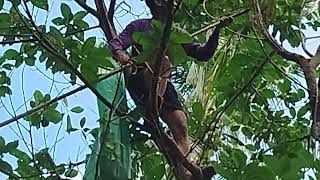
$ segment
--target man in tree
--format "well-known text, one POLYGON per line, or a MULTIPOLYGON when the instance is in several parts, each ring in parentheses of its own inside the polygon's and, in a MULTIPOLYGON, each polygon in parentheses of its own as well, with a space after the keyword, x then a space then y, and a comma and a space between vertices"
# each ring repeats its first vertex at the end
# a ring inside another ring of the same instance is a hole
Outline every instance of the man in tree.
MULTIPOLYGON (((190 149, 190 144, 188 138, 187 119, 177 94, 172 83, 165 78, 165 80, 160 81, 160 89, 158 89, 158 95, 162 96, 163 100, 163 103, 160 109, 160 116, 168 125, 179 148, 184 155, 187 155, 190 149)), ((140 19, 130 23, 117 37, 110 41, 110 46, 116 60, 118 60, 122 65, 128 63, 130 58, 125 52, 125 50, 134 44, 133 35, 134 32, 152 32, 153 30, 151 23, 152 19, 140 19)), ((219 34, 221 29, 231 23, 232 19, 230 18, 225 18, 218 24, 206 43, 202 44, 194 41, 190 43, 182 45, 187 55, 196 59, 199 61, 208 61, 213 56, 218 44, 219 34)), ((136 104, 144 106, 147 104, 149 89, 148 90, 146 79, 148 79, 146 75, 150 73, 150 68, 145 65, 138 65, 138 69, 136 74, 130 76, 127 84, 127 88, 131 96, 136 104)), ((146 0, 146 3, 149 8, 154 19, 164 24, 167 20, 169 15, 168 8, 168 0, 146 0)), ((172 64, 167 56, 163 60, 162 70, 160 70, 161 77, 166 77, 170 76, 171 69, 172 64)), ((190 174, 188 171, 183 179, 190 179, 190 174)))

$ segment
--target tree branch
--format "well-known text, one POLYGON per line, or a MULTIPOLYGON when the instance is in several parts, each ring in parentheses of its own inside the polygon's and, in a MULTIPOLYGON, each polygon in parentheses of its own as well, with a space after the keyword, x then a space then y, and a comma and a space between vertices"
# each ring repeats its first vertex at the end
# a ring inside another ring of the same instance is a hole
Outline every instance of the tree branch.
POLYGON ((11 45, 17 43, 31 42, 35 42, 38 40, 34 39, 22 39, 20 40, 14 40, 4 41, 0 42, 0 45, 9 45, 7 44, 11 45))
MULTIPOLYGON (((56 57, 57 57, 57 60, 61 61, 61 63, 71 70, 71 72, 75 75, 93 92, 101 102, 111 109, 115 111, 118 115, 125 115, 126 113, 117 108, 113 109, 113 105, 103 96, 99 93, 97 89, 82 75, 68 60, 64 55, 65 54, 60 54, 58 50, 56 49, 55 48, 53 44, 52 45, 49 39, 36 29, 38 28, 32 18, 32 16, 29 10, 25 1, 24 2, 26 7, 26 13, 32 25, 36 30, 36 32, 31 30, 30 28, 30 30, 33 34, 35 38, 39 41, 39 45, 40 45, 50 53, 56 57)), ((23 22, 27 28, 28 27, 26 22, 24 20, 23 22)), ((23 19, 21 14, 19 13, 19 16, 23 19)), ((18 10, 15 6, 16 11, 19 12, 18 10)))
POLYGON ((320 64, 320 44, 317 49, 316 53, 311 59, 310 63, 313 69, 316 70, 317 68, 320 64))
POLYGON ((99 21, 100 25, 106 36, 108 40, 109 40, 113 39, 116 35, 116 34, 110 21, 107 15, 108 13, 107 9, 106 8, 105 4, 103 0, 95 0, 96 8, 97 6, 97 11, 99 15, 99 21))
POLYGON ((303 72, 305 77, 308 90, 309 105, 311 110, 311 116, 313 121, 311 128, 311 134, 315 140, 320 140, 320 111, 318 111, 319 103, 320 98, 318 92, 318 88, 319 84, 317 84, 316 76, 315 71, 317 67, 320 63, 320 48, 318 48, 316 55, 310 59, 306 59, 306 58, 298 54, 289 52, 276 42, 276 41, 267 31, 264 27, 264 25, 259 4, 258 0, 254 0, 255 9, 257 14, 256 21, 262 30, 263 35, 266 37, 267 41, 277 53, 285 59, 295 62, 299 65, 303 72))
MULTIPOLYGON (((202 180, 203 178, 202 172, 200 168, 194 165, 188 161, 183 153, 179 149, 177 145, 158 125, 159 121, 158 96, 158 87, 160 80, 160 71, 162 64, 162 60, 164 59, 168 44, 171 32, 171 28, 176 10, 174 8, 174 0, 168 0, 168 9, 169 15, 163 31, 161 40, 159 48, 156 53, 152 60, 155 64, 154 65, 152 77, 152 82, 151 87, 149 91, 149 101, 146 110, 146 115, 150 124, 154 127, 151 132, 153 139, 161 150, 164 155, 172 165, 176 168, 181 164, 190 171, 195 179, 202 180)), ((177 178, 179 178, 179 174, 176 174, 177 178)))
POLYGON ((99 19, 99 15, 97 11, 85 3, 85 1, 81 0, 75 0, 78 5, 80 6, 85 10, 94 16, 99 19))
POLYGON ((278 43, 275 39, 275 38, 270 35, 266 29, 264 23, 263 18, 261 12, 260 6, 258 0, 254 0, 255 8, 257 14, 256 15, 256 21, 258 25, 259 25, 261 29, 263 34, 267 41, 275 51, 277 53, 281 56, 286 59, 294 62, 299 64, 303 62, 300 62, 304 60, 307 59, 298 54, 289 52, 279 44, 278 43))
MULTIPOLYGON (((219 20, 217 21, 216 21, 205 27, 191 34, 192 37, 197 35, 210 29, 215 27, 216 26, 220 23, 220 20, 219 20)), ((226 17, 230 17, 234 18, 242 15, 249 12, 251 10, 249 9, 244 9, 244 10, 237 12, 226 17)))
MULTIPOLYGON (((87 88, 86 86, 82 86, 55 98, 45 103, 39 105, 29 110, 10 119, 4 121, 0 123, 0 128, 10 124, 22 118, 24 118, 46 107, 50 106, 50 105, 59 101, 74 94, 83 90, 87 88)), ((120 68, 118 69, 113 71, 105 75, 98 80, 101 81, 110 77, 124 70, 122 69, 124 68, 120 68)), ((125 68, 132 66, 132 64, 128 64, 124 66, 126 67, 125 68)))
POLYGON ((112 29, 115 29, 114 24, 113 18, 115 11, 116 0, 111 0, 110 3, 109 7, 108 18, 112 27, 114 28, 112 29))

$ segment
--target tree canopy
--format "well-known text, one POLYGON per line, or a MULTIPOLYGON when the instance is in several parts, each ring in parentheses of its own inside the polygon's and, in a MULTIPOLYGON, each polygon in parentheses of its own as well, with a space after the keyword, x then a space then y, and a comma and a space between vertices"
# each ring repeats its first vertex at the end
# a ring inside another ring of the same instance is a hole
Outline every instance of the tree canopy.
MULTIPOLYGON (((165 25, 153 20, 154 33, 150 34, 134 33, 134 39, 144 46, 144 50, 136 59, 142 63, 156 54, 155 60, 160 61, 160 56, 167 54, 176 66, 171 78, 183 100, 188 116, 189 133, 192 139, 192 150, 190 155, 197 165, 212 165, 218 174, 214 178, 231 179, 320 179, 319 143, 320 137, 320 121, 318 81, 320 58, 319 38, 320 16, 319 0, 228 0, 224 1, 212 0, 176 0, 182 6, 165 25), (181 44, 194 40, 204 42, 221 17, 234 15, 233 23, 222 31, 214 57, 207 63, 198 62, 185 54, 181 44), (188 33, 176 32, 176 26, 185 29, 188 33)), ((82 177, 89 156, 99 133, 110 130, 99 125, 99 117, 90 117, 85 112, 92 111, 85 101, 77 100, 78 94, 86 89, 84 99, 97 99, 113 113, 122 117, 123 121, 130 122, 131 168, 130 179, 168 179, 173 178, 172 166, 168 157, 174 155, 181 161, 180 153, 175 151, 175 146, 166 135, 171 133, 165 124, 160 123, 161 134, 154 135, 165 140, 166 144, 162 145, 154 137, 148 128, 139 119, 143 116, 130 99, 126 99, 129 106, 128 111, 104 96, 95 86, 98 82, 120 74, 126 68, 121 68, 114 60, 107 43, 129 23, 128 19, 135 19, 148 16, 149 12, 143 2, 130 2, 123 0, 100 1, 78 0, 70 1, 28 0, 0 0, 0 42, 1 46, 0 61, 0 129, 0 172, 8 179, 54 179, 82 177), (85 147, 77 157, 65 147, 57 146, 69 136, 73 137, 71 146, 78 146, 81 140, 85 147), (34 77, 35 73, 43 78, 40 82, 34 77), (60 147, 64 154, 56 154, 60 147), (28 91, 23 90, 25 86, 29 86, 28 91), (166 147, 173 151, 166 152, 166 147), (119 24, 119 18, 124 18, 119 24)), ((110 154, 104 158, 108 161, 115 161, 120 158, 113 142, 100 140, 110 154)), ((115 93, 119 85, 114 84, 111 88, 115 93)), ((109 177, 97 177, 104 180, 109 177)), ((107 124, 113 122, 110 118, 107 124)))

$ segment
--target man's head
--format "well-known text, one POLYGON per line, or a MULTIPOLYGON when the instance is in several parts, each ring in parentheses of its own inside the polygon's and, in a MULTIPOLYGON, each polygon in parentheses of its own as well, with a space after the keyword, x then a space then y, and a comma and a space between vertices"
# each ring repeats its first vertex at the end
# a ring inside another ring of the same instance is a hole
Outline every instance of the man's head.
MULTIPOLYGON (((150 8, 151 13, 153 16, 153 18, 161 22, 166 22, 170 14, 169 9, 170 3, 169 5, 169 0, 144 0, 146 1, 146 5, 150 8)), ((176 2, 174 2, 175 4, 176 6, 176 2)))

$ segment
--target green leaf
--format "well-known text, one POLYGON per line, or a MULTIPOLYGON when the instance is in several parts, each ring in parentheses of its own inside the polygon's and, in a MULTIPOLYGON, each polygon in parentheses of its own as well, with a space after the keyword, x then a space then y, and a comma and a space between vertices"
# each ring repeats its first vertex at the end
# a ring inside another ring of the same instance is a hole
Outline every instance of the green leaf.
POLYGON ((84 116, 80 121, 80 127, 83 128, 85 124, 86 120, 86 118, 84 116))
POLYGON ((75 19, 73 25, 77 27, 79 29, 88 29, 89 28, 89 24, 88 23, 84 21, 79 19, 75 19))
POLYGON ((59 17, 55 18, 51 21, 54 23, 54 24, 58 26, 63 25, 65 24, 63 20, 63 18, 59 17))
POLYGON ((188 57, 185 51, 181 45, 182 44, 170 44, 168 50, 168 55, 171 62, 176 65, 181 64, 182 64, 186 61, 191 59, 192 58, 188 57))
POLYGON ((301 89, 298 89, 297 92, 299 98, 301 99, 305 98, 305 91, 301 89))
POLYGON ((84 76, 91 84, 95 84, 98 80, 98 75, 97 77, 98 69, 97 64, 93 64, 88 62, 81 64, 80 70, 81 72, 84 76))
POLYGON ((4 69, 11 70, 13 69, 13 65, 11 64, 5 64, 2 66, 4 69))
POLYGON ((160 42, 156 40, 160 40, 160 38, 156 36, 155 37, 155 33, 145 32, 134 32, 133 34, 133 38, 136 43, 141 44, 144 48, 150 46, 155 48, 158 44, 157 42, 160 42))
POLYGON ((202 121, 204 117, 205 113, 202 105, 200 102, 195 102, 192 106, 193 113, 195 118, 199 121, 202 121))
POLYGON ((84 18, 88 13, 89 12, 84 11, 80 11, 78 12, 74 15, 74 19, 80 20, 84 18))
POLYGON ((77 129, 72 127, 71 119, 69 115, 67 117, 67 130, 66 130, 69 134, 74 131, 79 130, 77 129))
POLYGON ((96 38, 95 37, 91 37, 87 39, 81 48, 81 51, 85 54, 92 52, 90 51, 94 46, 96 42, 96 38))
POLYGON ((233 132, 234 132, 238 130, 239 130, 240 126, 238 125, 234 125, 236 126, 233 126, 229 129, 233 132))
POLYGON ((35 91, 33 97, 34 95, 35 102, 39 102, 42 101, 43 97, 42 93, 38 90, 35 91))
POLYGON ((104 67, 104 68, 109 67, 114 67, 113 62, 115 61, 112 59, 112 55, 111 51, 103 47, 98 47, 100 48, 91 48, 90 52, 87 58, 85 63, 83 64, 86 66, 88 66, 88 63, 90 63, 89 68, 104 67))
POLYGON ((152 18, 151 24, 153 28, 153 31, 158 34, 158 33, 161 34, 162 34, 162 32, 164 28, 163 23, 160 22, 160 21, 153 19, 152 18))
POLYGON ((56 166, 56 167, 55 171, 59 174, 61 175, 65 172, 65 168, 63 164, 61 165, 56 166))
POLYGON ((20 5, 21 4, 21 0, 11 0, 12 5, 16 7, 20 5))
POLYGON ((47 120, 43 119, 42 121, 41 119, 41 123, 42 127, 46 127, 50 125, 48 124, 51 123, 47 120))
POLYGON ((5 141, 3 137, 1 135, 0 137, 0 146, 5 146, 5 141))
POLYGON ((23 161, 27 163, 29 163, 33 160, 28 156, 28 154, 18 149, 14 149, 9 152, 9 153, 14 156, 20 161, 23 161))
POLYGON ((234 149, 232 152, 232 157, 233 161, 235 164, 237 168, 242 169, 244 166, 245 168, 247 156, 244 153, 244 152, 238 149, 234 149))
POLYGON ((245 167, 244 173, 245 177, 242 179, 256 179, 267 180, 271 180, 276 179, 274 174, 270 167, 266 166, 261 166, 254 162, 255 163, 251 163, 245 167))
POLYGON ((63 3, 62 2, 60 9, 62 14, 64 18, 68 19, 68 21, 71 21, 73 16, 73 15, 70 8, 67 4, 63 3))
POLYGON ((14 66, 17 68, 23 63, 23 58, 24 57, 20 56, 16 58, 16 61, 14 66))
POLYGON ((292 117, 293 119, 296 115, 296 113, 295 108, 291 107, 289 109, 290 114, 292 117))
POLYGON ((193 41, 192 37, 187 32, 183 32, 180 30, 176 29, 176 30, 172 32, 170 38, 170 42, 178 44, 184 44, 189 43, 193 41))
POLYGON ((9 14, 4 13, 0 13, 0 27, 9 27, 11 22, 11 18, 9 14))
POLYGON ((17 51, 13 49, 11 49, 7 50, 4 54, 4 55, 6 58, 12 60, 10 59, 14 59, 18 57, 19 55, 20 57, 20 55, 17 51))
POLYGON ((68 177, 72 178, 76 176, 77 176, 78 173, 79 172, 73 169, 69 169, 65 172, 65 176, 68 177))
POLYGON ((6 86, 0 86, 0 97, 3 97, 7 94, 12 94, 12 92, 10 88, 6 86))
POLYGON ((46 102, 50 100, 51 98, 49 94, 47 94, 43 97, 43 101, 46 102))
POLYGON ((4 4, 4 0, 0 0, 0 10, 2 10, 4 4))
POLYGON ((10 164, 0 159, 0 172, 4 172, 6 174, 11 173, 9 174, 13 173, 13 170, 10 164))
POLYGON ((297 117, 298 119, 304 116, 309 110, 309 107, 310 106, 306 105, 302 107, 298 110, 297 117))
POLYGON ((81 41, 84 41, 84 32, 79 32, 74 35, 81 41))
POLYGON ((82 107, 78 106, 75 107, 70 110, 75 113, 79 113, 83 112, 84 109, 82 107))
POLYGON ((251 138, 252 134, 252 132, 250 128, 248 127, 242 127, 241 130, 244 135, 249 138, 251 138))
POLYGON ((275 117, 278 118, 279 118, 284 114, 284 110, 279 110, 281 111, 277 111, 275 114, 275 117))
POLYGON ((0 71, 0 85, 7 84, 7 83, 10 84, 10 78, 7 76, 5 71, 0 71))
POLYGON ((262 92, 266 98, 274 98, 275 96, 275 95, 274 91, 273 91, 269 89, 264 89, 262 92))
POLYGON ((46 0, 31 0, 31 3, 35 6, 42 9, 47 10, 48 10, 48 1, 46 0))
POLYGON ((54 123, 55 124, 59 123, 62 119, 62 114, 56 110, 48 109, 44 112, 44 118, 49 121, 54 123))
POLYGON ((63 38, 63 36, 60 31, 56 28, 52 26, 50 26, 50 29, 49 34, 51 35, 56 39, 62 40, 63 38))
POLYGON ((7 152, 7 148, 6 147, 4 138, 0 136, 0 157, 1 155, 2 154, 7 152))
POLYGON ((254 146, 250 144, 244 146, 249 150, 254 151, 257 149, 255 146, 254 146))
POLYGON ((47 149, 42 149, 40 152, 35 154, 35 157, 37 161, 40 166, 46 168, 48 170, 53 170, 55 169, 55 165, 53 160, 49 153, 48 154, 48 149, 46 148, 47 149))
POLYGON ((18 141, 14 141, 9 143, 6 145, 6 147, 8 151, 9 152, 15 149, 17 149, 17 148, 19 144, 19 142, 18 141))

